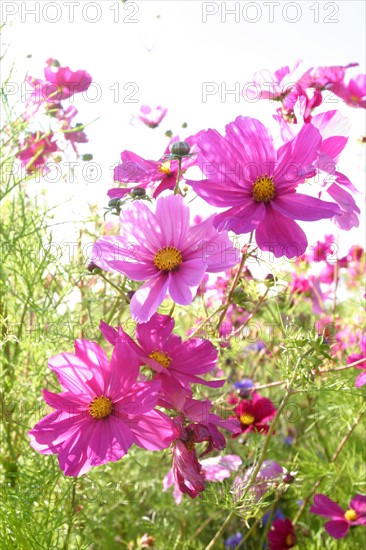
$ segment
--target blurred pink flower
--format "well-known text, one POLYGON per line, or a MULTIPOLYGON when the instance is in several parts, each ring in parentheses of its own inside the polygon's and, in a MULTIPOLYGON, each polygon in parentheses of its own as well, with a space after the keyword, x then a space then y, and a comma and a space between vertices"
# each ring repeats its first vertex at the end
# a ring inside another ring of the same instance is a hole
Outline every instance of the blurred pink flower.
POLYGON ((294 532, 294 528, 291 521, 287 518, 283 519, 285 520, 279 519, 275 520, 272 525, 271 529, 267 535, 267 539, 269 540, 269 550, 285 550, 294 547, 296 544, 296 537, 294 532))
POLYGON ((366 384, 366 334, 362 334, 360 341, 360 345, 361 353, 354 353, 348 356, 347 361, 347 365, 360 360, 363 359, 365 360, 361 363, 355 366, 355 368, 359 369, 364 371, 356 379, 355 386, 360 387, 366 384))
POLYGON ((346 104, 352 107, 357 107, 366 108, 366 74, 360 74, 355 77, 351 79, 347 85, 342 80, 334 89, 334 93, 339 97, 344 100, 346 104))
POLYGON ((149 106, 143 105, 145 106, 141 106, 140 114, 135 117, 142 122, 147 126, 151 128, 156 128, 164 118, 167 113, 167 109, 160 106, 155 107, 157 108, 152 108, 149 106))
POLYGON ((53 140, 54 136, 52 132, 42 136, 38 131, 37 133, 28 134, 21 146, 21 150, 15 155, 17 156, 28 173, 32 173, 44 166, 51 154, 58 151, 58 146, 53 140))
MULTIPOLYGON (((251 494, 256 502, 275 484, 279 483, 281 481, 283 473, 283 468, 276 462, 272 460, 265 460, 262 464, 258 473, 252 484, 248 489, 248 493, 251 494)), ((247 469, 242 477, 237 477, 234 481, 231 492, 233 493, 234 500, 236 501, 240 500, 243 495, 246 491, 248 482, 256 465, 254 465, 247 469)))

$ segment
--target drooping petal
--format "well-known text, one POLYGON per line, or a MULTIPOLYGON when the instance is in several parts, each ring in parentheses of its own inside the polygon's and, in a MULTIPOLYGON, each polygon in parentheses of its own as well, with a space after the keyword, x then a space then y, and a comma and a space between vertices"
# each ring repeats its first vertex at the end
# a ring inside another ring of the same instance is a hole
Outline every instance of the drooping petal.
POLYGON ((214 224, 217 229, 221 231, 223 230, 232 231, 236 234, 243 234, 248 233, 257 228, 266 215, 266 209, 263 203, 255 203, 252 199, 248 199, 245 206, 232 208, 222 213, 215 216, 214 220, 214 224))
POLYGON ((168 291, 172 299, 177 303, 183 305, 189 305, 195 296, 199 285, 203 278, 207 265, 202 259, 193 259, 188 261, 183 262, 176 271, 169 273, 168 278, 168 291))
POLYGON ((260 224, 256 231, 256 240, 260 248, 271 252, 277 257, 285 256, 289 258, 298 257, 304 254, 307 246, 307 239, 303 230, 291 219, 282 215, 278 212, 273 210, 271 207, 267 207, 266 217, 260 224))
POLYGON ((106 419, 101 420, 96 423, 94 430, 88 443, 87 456, 89 462, 91 466, 96 466, 104 464, 108 462, 114 462, 120 459, 126 454, 133 443, 134 439, 129 427, 114 416, 111 416, 106 419))
POLYGON ((136 322, 143 323, 149 321, 150 319, 164 299, 166 295, 168 284, 168 276, 160 271, 159 275, 151 279, 141 286, 134 294, 131 300, 130 306, 131 316, 136 322))
POLYGON ((324 527, 326 530, 333 538, 338 539, 342 538, 346 536, 349 530, 350 525, 348 521, 344 520, 343 521, 339 520, 335 520, 325 523, 324 527))

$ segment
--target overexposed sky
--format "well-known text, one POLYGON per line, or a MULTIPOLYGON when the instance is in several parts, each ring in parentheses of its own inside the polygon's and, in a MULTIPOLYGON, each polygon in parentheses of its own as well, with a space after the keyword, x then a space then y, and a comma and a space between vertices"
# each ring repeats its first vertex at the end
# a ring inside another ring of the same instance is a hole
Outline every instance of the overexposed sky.
MULTIPOLYGON (((45 184, 50 201, 60 202, 70 195, 75 197, 69 212, 81 213, 86 189, 88 200, 104 206, 107 202, 106 192, 112 185, 112 166, 118 161, 120 152, 126 148, 148 158, 159 158, 164 151, 167 141, 163 131, 170 129, 184 137, 209 127, 224 131, 225 125, 240 115, 257 117, 278 136, 278 128, 272 117, 277 106, 267 100, 248 102, 239 93, 255 72, 265 68, 273 70, 285 65, 293 65, 298 58, 304 59, 304 71, 311 66, 342 65, 357 61, 361 66, 348 70, 351 77, 365 70, 365 2, 359 1, 316 2, 312 1, 202 2, 198 0, 129 0, 124 5, 116 0, 87 1, 2 0, 1 19, 8 23, 1 42, 9 48, 4 62, 3 79, 11 63, 16 63, 11 82, 19 83, 19 91, 13 93, 14 100, 20 99, 20 85, 26 73, 42 79, 45 60, 52 57, 74 70, 85 69, 92 75, 95 86, 86 96, 76 95, 74 104, 80 110, 76 121, 85 123, 99 118, 86 129, 90 143, 79 148, 81 152, 90 152, 101 167, 101 180, 95 183, 84 183, 81 174, 79 184, 45 184), (131 123, 131 117, 144 104, 168 107, 168 115, 159 128, 152 130, 137 122, 131 123), (202 96, 206 89, 215 90, 212 95, 202 96), (180 130, 183 122, 189 123, 187 130, 180 130)), ((365 130, 364 111, 349 108, 331 94, 320 110, 340 109, 352 122, 351 136, 339 167, 362 191, 364 180, 362 145, 356 140, 365 130)), ((342 235, 345 248, 362 240, 364 224, 361 228, 342 235)), ((313 240, 321 237, 318 223, 302 225, 313 240)), ((335 227, 329 222, 321 221, 322 232, 331 232, 335 227)))

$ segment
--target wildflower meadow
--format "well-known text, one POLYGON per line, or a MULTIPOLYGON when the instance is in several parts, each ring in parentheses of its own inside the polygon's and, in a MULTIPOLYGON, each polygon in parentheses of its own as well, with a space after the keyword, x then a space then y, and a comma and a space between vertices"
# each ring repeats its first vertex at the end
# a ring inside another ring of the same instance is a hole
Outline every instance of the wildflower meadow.
MULTIPOLYGON (((91 101, 93 87, 98 90, 92 64, 81 65, 70 55, 54 58, 55 45, 47 40, 42 44, 43 61, 18 79, 15 64, 2 79, 0 315, 2 336, 1 435, 1 549, 30 550, 138 550, 255 549, 354 550, 366 548, 365 420, 366 416, 365 243, 362 233, 364 206, 364 178, 354 167, 363 156, 366 138, 353 132, 355 117, 365 120, 366 76, 362 71, 362 58, 318 64, 279 58, 263 69, 260 61, 254 73, 246 69, 245 55, 240 69, 242 103, 232 105, 223 124, 207 101, 217 88, 204 85, 209 124, 197 128, 188 101, 181 112, 175 102, 148 100, 156 82, 145 88, 146 101, 127 102, 130 120, 113 115, 106 132, 96 131, 106 147, 118 147, 119 154, 106 174, 99 169, 103 153, 94 145, 93 128, 113 106, 114 83, 99 102, 91 101)), ((177 49, 177 65, 162 67, 161 79, 178 70, 177 86, 189 86, 189 69, 196 59, 185 60, 183 43, 177 49)), ((143 12, 145 2, 110 2, 108 17, 128 22, 143 12)), ((228 3, 192 2, 202 8, 202 28, 228 3)), ((29 3, 4 2, 3 14, 22 18, 29 3)), ((61 2, 40 3, 40 17, 52 18, 61 2)), ((89 2, 83 21, 91 20, 101 3, 89 2)), ((99 46, 110 63, 117 62, 106 41, 99 46)), ((127 76, 124 97, 135 93, 127 76)))

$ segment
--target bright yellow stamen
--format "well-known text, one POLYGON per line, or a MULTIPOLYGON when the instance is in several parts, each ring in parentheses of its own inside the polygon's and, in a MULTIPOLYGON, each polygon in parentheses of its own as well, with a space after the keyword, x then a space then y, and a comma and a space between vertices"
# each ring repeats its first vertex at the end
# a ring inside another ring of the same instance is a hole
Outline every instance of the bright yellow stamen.
POLYGON ((245 413, 240 416, 240 422, 244 425, 250 425, 254 423, 255 417, 247 413, 245 413))
POLYGON ((162 173, 169 175, 171 174, 171 165, 169 160, 163 163, 159 166, 158 170, 162 173))
POLYGON ((149 353, 149 358, 153 359, 163 366, 163 367, 168 368, 170 364, 172 359, 166 353, 156 350, 155 351, 150 354, 149 353))
POLYGON ((348 509, 345 513, 344 515, 345 519, 349 521, 353 521, 357 519, 357 513, 352 509, 348 509))
POLYGON ((89 412, 92 417, 99 419, 104 418, 110 415, 112 411, 112 403, 110 399, 104 396, 100 396, 95 398, 89 405, 89 412))
POLYGON ((157 268, 163 271, 171 271, 175 269, 183 262, 183 258, 181 252, 177 248, 169 246, 170 247, 165 247, 159 250, 156 254, 153 260, 154 263, 157 268))
POLYGON ((253 199, 257 202, 268 202, 275 197, 275 186, 273 181, 271 177, 265 175, 261 177, 258 177, 254 184, 252 192, 253 199))

